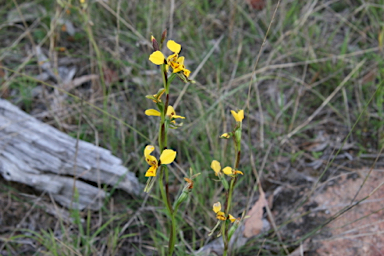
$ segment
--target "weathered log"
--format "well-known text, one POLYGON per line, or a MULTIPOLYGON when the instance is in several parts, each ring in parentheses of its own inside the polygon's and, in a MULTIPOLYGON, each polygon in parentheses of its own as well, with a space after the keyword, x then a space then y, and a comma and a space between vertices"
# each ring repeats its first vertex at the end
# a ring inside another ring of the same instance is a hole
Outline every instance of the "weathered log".
POLYGON ((45 191, 51 194, 53 198, 63 206, 81 209, 88 208, 95 210, 99 209, 107 193, 93 184, 108 184, 132 194, 138 194, 142 191, 142 187, 133 173, 129 172, 122 164, 120 159, 112 155, 110 151, 87 142, 75 139, 25 113, 7 101, 0 99, 0 173, 7 180, 26 184, 40 191, 45 191), (78 194, 78 199, 74 201, 74 185, 78 194))

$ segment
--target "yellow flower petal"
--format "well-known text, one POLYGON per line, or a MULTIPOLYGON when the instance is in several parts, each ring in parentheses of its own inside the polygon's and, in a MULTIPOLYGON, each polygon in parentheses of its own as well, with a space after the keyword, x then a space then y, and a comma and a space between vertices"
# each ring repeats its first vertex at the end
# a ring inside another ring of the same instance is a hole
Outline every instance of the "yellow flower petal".
POLYGON ((234 118, 237 122, 242 122, 242 121, 244 118, 244 112, 243 110, 239 110, 237 114, 234 110, 231 110, 231 112, 234 118))
POLYGON ((178 57, 178 55, 179 54, 175 53, 170 55, 167 57, 167 64, 172 66, 173 68, 173 64, 174 65, 178 63, 176 62, 178 57))
POLYGON ((221 203, 219 202, 215 203, 213 205, 213 210, 216 214, 217 213, 221 210, 221 203))
POLYGON ((173 71, 173 73, 176 73, 184 70, 185 66, 184 68, 184 57, 178 57, 176 61, 172 63, 173 71))
POLYGON ((174 118, 177 119, 175 118, 185 119, 185 117, 177 115, 173 115, 172 118, 174 118))
POLYGON ((151 155, 147 155, 145 158, 146 162, 150 165, 152 166, 156 166, 157 168, 158 164, 156 157, 155 157, 151 155))
POLYGON ((244 118, 244 110, 239 110, 238 112, 238 116, 240 120, 240 123, 244 118))
POLYGON ((173 162, 176 156, 176 151, 169 149, 165 149, 162 153, 160 157, 161 164, 169 164, 173 162))
POLYGON ((151 145, 147 145, 144 151, 144 156, 146 157, 152 153, 154 151, 155 147, 151 145))
POLYGON ((230 138, 230 134, 229 133, 225 133, 220 136, 222 138, 228 138, 226 139, 230 138))
POLYGON ((184 68, 183 71, 184 71, 184 75, 187 77, 189 77, 189 76, 191 72, 190 70, 184 68))
POLYGON ((230 213, 229 215, 229 219, 232 223, 237 219, 235 218, 234 218, 230 213))
POLYGON ((173 107, 172 106, 168 106, 167 111, 167 116, 169 116, 171 118, 178 118, 185 119, 185 117, 177 115, 176 114, 176 113, 173 107))
POLYGON ((218 174, 219 174, 221 170, 221 166, 219 162, 217 160, 213 160, 211 164, 211 167, 214 171, 216 176, 218 176, 218 174))
POLYGON ((152 177, 156 176, 157 168, 157 166, 151 166, 147 171, 145 175, 145 177, 152 177))
POLYGON ((162 52, 158 51, 156 51, 152 53, 149 58, 150 61, 155 64, 158 65, 164 64, 165 58, 162 52))
POLYGON ((167 43, 167 47, 173 52, 178 54, 181 50, 181 45, 176 43, 175 41, 171 40, 170 39, 167 43))
POLYGON ((223 221, 225 221, 226 220, 225 215, 225 213, 220 211, 218 213, 217 211, 216 218, 223 221))
POLYGON ((154 109, 149 109, 145 111, 145 114, 148 116, 160 116, 160 112, 154 109))
POLYGON ((173 73, 177 73, 184 70, 183 66, 179 65, 175 65, 173 68, 173 73))
POLYGON ((178 58, 176 62, 180 65, 182 65, 183 67, 184 63, 184 59, 186 59, 182 56, 178 58))
POLYGON ((175 110, 174 109, 170 104, 167 109, 167 116, 170 116, 171 118, 171 116, 176 114, 175 110))
POLYGON ((243 172, 242 172, 238 170, 237 170, 232 173, 237 174, 239 174, 243 175, 243 172))
POLYGON ((226 173, 225 174, 230 176, 233 175, 232 170, 232 168, 230 167, 225 167, 222 171, 224 172, 222 173, 226 173))

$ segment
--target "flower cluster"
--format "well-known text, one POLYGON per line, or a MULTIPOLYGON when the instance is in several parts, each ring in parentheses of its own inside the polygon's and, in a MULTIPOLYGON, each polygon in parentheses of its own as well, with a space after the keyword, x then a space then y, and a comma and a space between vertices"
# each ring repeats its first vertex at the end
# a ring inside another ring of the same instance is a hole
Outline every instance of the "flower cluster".
POLYGON ((223 169, 221 169, 221 164, 217 160, 213 160, 211 164, 211 167, 214 171, 216 176, 220 176, 223 173, 227 175, 232 177, 238 174, 244 175, 242 174, 244 173, 238 170, 233 169, 233 168, 228 166, 223 169))
POLYGON ((167 64, 166 65, 166 70, 168 70, 170 66, 173 70, 173 73, 177 73, 182 71, 183 74, 188 78, 191 72, 191 71, 185 68, 184 63, 184 57, 180 56, 179 58, 179 54, 181 50, 181 45, 172 40, 168 40, 167 45, 168 49, 174 53, 170 55, 166 58, 165 57, 163 53, 161 51, 157 50, 150 55, 149 60, 153 63, 157 65, 167 64))
POLYGON ((219 220, 224 221, 228 219, 233 223, 233 222, 237 219, 230 214, 229 213, 228 217, 226 217, 224 212, 221 211, 221 203, 219 202, 213 204, 213 210, 216 214, 216 218, 219 220))
MULTIPOLYGON (((176 114, 176 113, 173 107, 172 106, 168 106, 166 115, 170 120, 171 123, 175 125, 176 125, 176 123, 175 119, 185 119, 185 117, 176 114)), ((145 111, 145 114, 148 116, 161 116, 161 113, 158 111, 154 109, 149 109, 145 111)))

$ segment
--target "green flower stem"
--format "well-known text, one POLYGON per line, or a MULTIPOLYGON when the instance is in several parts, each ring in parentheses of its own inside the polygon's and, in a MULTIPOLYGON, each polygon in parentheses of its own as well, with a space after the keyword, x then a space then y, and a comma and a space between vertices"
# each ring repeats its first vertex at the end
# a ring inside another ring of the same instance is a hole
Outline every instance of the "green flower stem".
POLYGON ((163 202, 166 206, 167 208, 168 214, 171 218, 171 230, 169 238, 169 244, 168 255, 172 256, 174 249, 174 248, 176 241, 176 224, 175 213, 170 202, 168 190, 168 185, 164 186, 163 180, 164 176, 164 172, 167 177, 168 171, 166 167, 167 166, 161 166, 160 172, 159 183, 160 190, 163 202))
POLYGON ((169 256, 172 256, 173 254, 174 249, 176 240, 176 220, 175 216, 176 212, 173 212, 171 215, 171 230, 169 242, 169 256))
POLYGON ((221 232, 223 238, 224 246, 223 256, 227 256, 228 252, 228 243, 226 237, 227 221, 223 221, 222 223, 221 232))
MULTIPOLYGON (((236 176, 231 179, 229 190, 227 199, 226 203, 225 216, 229 216, 230 209, 231 207, 233 191, 236 180, 236 176)), ((223 227, 222 233, 224 245, 224 254, 222 255, 227 255, 228 248, 229 246, 228 231, 228 226, 227 221, 224 221, 223 224, 224 229, 223 227)))
POLYGON ((228 252, 226 248, 223 253, 223 256, 227 256, 228 254, 228 252))
POLYGON ((167 84, 168 89, 171 82, 172 82, 177 75, 176 73, 172 73, 168 79, 167 84))
MULTIPOLYGON (((169 217, 171 217, 171 229, 169 238, 169 242, 168 255, 172 256, 174 248, 176 241, 176 222, 175 213, 173 209, 172 205, 170 201, 169 189, 168 180, 169 182, 168 168, 165 166, 161 166, 160 172, 159 183, 160 190, 163 202, 166 205, 169 217), (165 176, 165 186, 164 183, 164 174, 165 176)), ((172 81, 167 79, 167 74, 164 63, 161 67, 164 87, 165 89, 165 95, 166 99, 163 111, 161 114, 161 118, 159 134, 159 139, 160 155, 167 147, 167 140, 168 124, 166 119, 166 115, 169 104, 169 93, 170 81, 172 81)))
POLYGON ((168 203, 168 202, 165 189, 164 188, 164 184, 163 180, 164 172, 166 167, 165 166, 161 166, 160 169, 160 175, 159 180, 160 190, 163 202, 166 206, 169 214, 173 213, 172 212, 172 209, 168 203))
MULTIPOLYGON (((169 95, 170 94, 166 93, 166 100, 164 108, 164 116, 166 120, 166 115, 169 103, 169 95)), ((164 128, 164 132, 167 136, 168 131, 169 122, 168 122, 165 120, 164 124, 163 122, 164 128)), ((167 137, 166 135, 164 138, 164 143, 163 148, 162 150, 166 148, 167 148, 167 137)), ((166 176, 167 180, 168 182, 168 179, 166 176)))
MULTIPOLYGON (((232 177, 229 188, 229 191, 227 197, 225 212, 225 216, 229 217, 229 214, 231 207, 233 192, 234 188, 237 178, 237 176, 233 177, 232 177)), ((229 243, 227 223, 227 221, 223 222, 223 227, 222 233, 224 245, 224 250, 223 255, 227 255, 228 251, 229 243)), ((235 143, 236 147, 236 156, 234 169, 237 170, 239 165, 241 153, 240 148, 239 146, 236 146, 240 143, 235 143)))
POLYGON ((159 128, 159 133, 158 140, 160 151, 162 152, 164 148, 164 143, 163 139, 165 134, 164 135, 165 128, 163 120, 163 117, 161 117, 161 120, 159 128))
POLYGON ((167 140, 165 122, 168 105, 169 99, 169 89, 167 75, 165 67, 167 65, 163 64, 161 67, 163 81, 163 85, 166 91, 165 90, 166 96, 166 101, 164 106, 163 111, 161 114, 161 119, 159 135, 159 139, 160 155, 167 146, 167 140))
POLYGON ((161 172, 160 183, 160 187, 163 201, 166 206, 167 206, 168 214, 171 218, 171 230, 169 238, 169 255, 173 255, 174 247, 176 239, 176 224, 174 211, 170 201, 169 194, 168 185, 166 182, 164 190, 163 177, 164 173, 167 181, 168 174, 168 170, 166 166, 162 168, 163 172, 161 172))
POLYGON ((164 87, 166 90, 167 95, 169 92, 169 86, 168 81, 166 68, 166 64, 162 64, 161 67, 162 74, 164 87))

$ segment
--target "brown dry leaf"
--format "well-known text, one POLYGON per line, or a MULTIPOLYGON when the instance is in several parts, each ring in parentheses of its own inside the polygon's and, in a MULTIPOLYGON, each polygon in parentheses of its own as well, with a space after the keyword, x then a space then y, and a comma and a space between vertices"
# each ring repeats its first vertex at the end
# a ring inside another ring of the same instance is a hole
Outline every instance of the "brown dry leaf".
POLYGON ((259 189, 260 195, 259 199, 248 213, 249 218, 245 220, 244 224, 244 228, 243 235, 248 238, 259 234, 263 228, 263 223, 262 219, 263 213, 263 208, 267 206, 269 204, 268 203, 265 197, 265 194, 262 189, 259 189))

